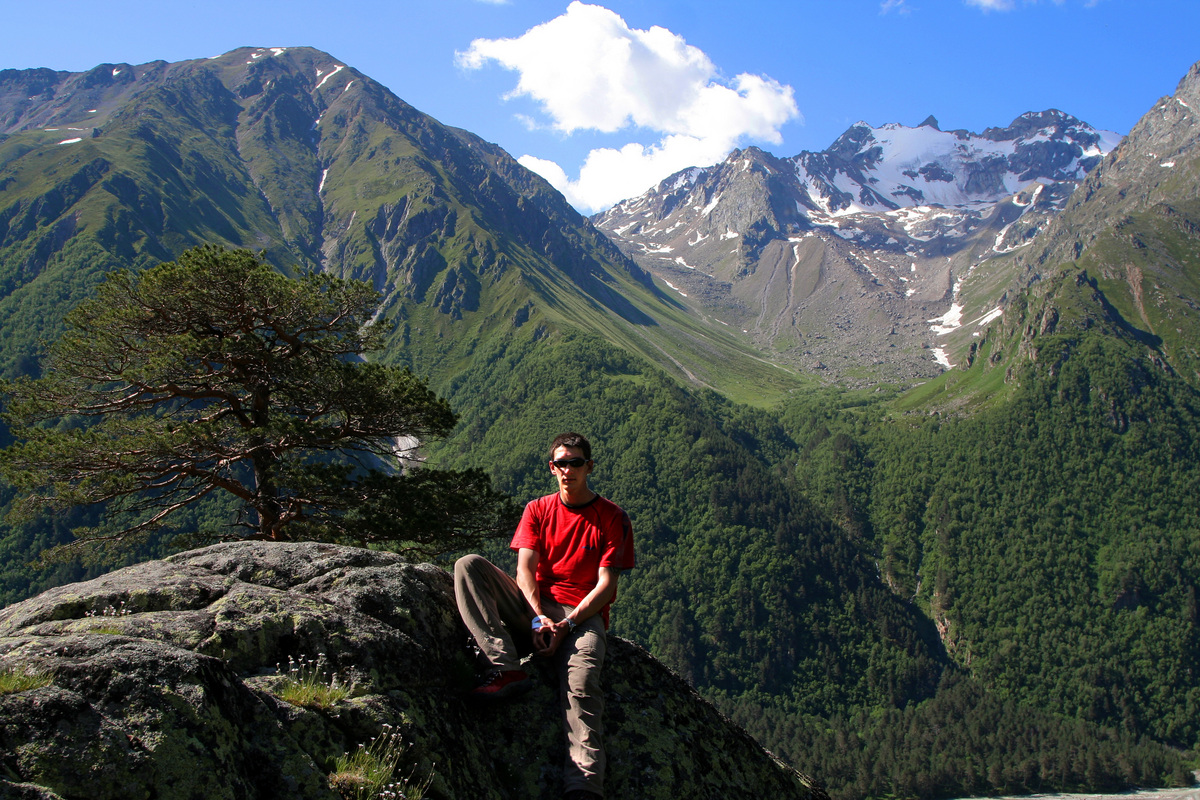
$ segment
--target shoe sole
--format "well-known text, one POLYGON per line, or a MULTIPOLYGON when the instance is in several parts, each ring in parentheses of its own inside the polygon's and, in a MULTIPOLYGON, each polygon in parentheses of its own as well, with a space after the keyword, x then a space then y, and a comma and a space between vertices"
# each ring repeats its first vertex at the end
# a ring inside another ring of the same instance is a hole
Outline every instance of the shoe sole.
POLYGON ((524 681, 510 684, 494 692, 477 692, 473 691, 467 693, 467 698, 473 700, 477 700, 485 702, 494 701, 500 701, 514 698, 524 694, 532 689, 532 681, 528 679, 524 681))

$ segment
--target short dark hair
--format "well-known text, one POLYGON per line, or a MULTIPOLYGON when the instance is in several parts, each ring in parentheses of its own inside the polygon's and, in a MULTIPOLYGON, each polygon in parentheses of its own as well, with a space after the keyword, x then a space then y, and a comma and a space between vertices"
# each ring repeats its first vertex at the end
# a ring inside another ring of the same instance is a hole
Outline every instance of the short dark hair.
POLYGON ((577 448, 583 451, 584 458, 590 461, 592 458, 590 442, 583 435, 573 432, 567 432, 559 435, 554 439, 550 447, 549 455, 549 459, 553 460, 555 450, 560 447, 577 448))

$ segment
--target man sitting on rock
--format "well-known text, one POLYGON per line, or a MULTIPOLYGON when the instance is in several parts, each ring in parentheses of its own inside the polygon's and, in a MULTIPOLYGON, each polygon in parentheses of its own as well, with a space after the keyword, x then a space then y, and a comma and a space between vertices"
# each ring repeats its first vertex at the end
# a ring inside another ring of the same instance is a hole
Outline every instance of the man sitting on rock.
POLYGON ((603 796, 605 757, 602 741, 603 696, 600 686, 600 671, 604 660, 609 607, 616 594, 619 572, 635 566, 630 517, 617 505, 591 491, 586 480, 594 467, 589 440, 577 433, 563 433, 551 444, 549 468, 557 481, 558 491, 529 503, 510 545, 518 554, 516 581, 480 555, 463 556, 455 565, 455 591, 460 614, 492 668, 478 687, 471 692, 471 698, 492 700, 513 697, 530 689, 531 679, 523 669, 513 631, 523 640, 530 639, 535 656, 556 656, 568 749, 564 778, 567 800, 586 800, 603 796))

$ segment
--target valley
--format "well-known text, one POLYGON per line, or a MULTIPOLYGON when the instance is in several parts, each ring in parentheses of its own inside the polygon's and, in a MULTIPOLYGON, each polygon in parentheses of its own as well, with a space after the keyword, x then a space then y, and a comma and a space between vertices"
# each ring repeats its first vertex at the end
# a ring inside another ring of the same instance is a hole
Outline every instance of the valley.
POLYGON ((1077 184, 1121 139, 1116 134, 1098 131, 1068 115, 1054 110, 1023 115, 1004 128, 991 128, 981 135, 963 131, 942 132, 932 117, 919 127, 854 125, 825 151, 781 159, 754 148, 732 153, 721 165, 681 172, 640 197, 625 200, 592 220, 641 266, 657 276, 695 308, 740 331, 773 358, 842 385, 869 386, 883 381, 910 387, 962 362, 967 346, 1003 313, 1007 294, 1026 288, 1030 277, 1012 266, 1013 258, 1060 211, 1077 184))
MULTIPOLYGON (((7 379, 39 373, 43 343, 60 333, 63 315, 116 269, 143 269, 203 243, 254 250, 289 275, 318 270, 366 281, 379 291, 387 344, 373 358, 410 368, 451 403, 459 422, 448 437, 423 444, 434 466, 484 468, 498 488, 522 502, 550 491, 541 450, 562 429, 583 429, 597 446, 596 489, 631 512, 640 552, 613 612, 613 631, 645 647, 772 752, 818 780, 839 800, 873 797, 931 798, 1188 784, 1200 751, 1200 510, 1200 179, 1200 64, 1122 140, 1059 111, 1032 112, 984 133, 855 124, 826 151, 782 158, 748 147, 710 168, 688 170, 588 221, 499 147, 428 117, 346 63, 313 48, 244 48, 207 60, 101 65, 86 73, 11 70, 0 74, 0 368, 7 379)), ((230 508, 210 503, 134 552, 31 569, 35 556, 95 519, 95 509, 0 528, 0 603, 175 551, 182 536, 230 519, 230 508)), ((507 541, 494 541, 486 554, 503 563, 507 541)))

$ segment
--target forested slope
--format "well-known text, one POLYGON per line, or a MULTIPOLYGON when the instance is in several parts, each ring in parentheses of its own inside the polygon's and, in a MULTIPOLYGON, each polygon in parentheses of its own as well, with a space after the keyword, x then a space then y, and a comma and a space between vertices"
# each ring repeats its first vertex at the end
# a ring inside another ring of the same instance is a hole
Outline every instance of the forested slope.
MULTIPOLYGON (((1194 751, 1200 738, 1200 620, 1196 594, 1200 581, 1200 514, 1195 501, 1200 485, 1200 393, 1148 351, 1136 331, 1127 330, 1084 275, 1064 276, 1031 311, 1041 319, 1053 303, 1057 323, 1034 336, 1014 324, 1030 359, 999 363, 981 359, 969 370, 942 381, 986 384, 988 371, 1008 372, 1011 394, 969 415, 904 415, 880 421, 878 404, 844 408, 815 423, 810 403, 797 401, 784 413, 785 425, 809 454, 797 462, 797 480, 826 511, 845 520, 877 557, 887 581, 903 597, 911 598, 935 623, 952 661, 971 675, 973 688, 942 692, 928 710, 906 710, 896 722, 915 726, 938 708, 962 707, 961 699, 981 690, 990 716, 1018 703, 1030 725, 1017 728, 1010 740, 1040 764, 1035 780, 978 769, 968 771, 966 782, 1006 791, 1056 785, 1067 766, 1054 767, 1045 751, 1064 752, 1031 732, 1053 716, 1077 721, 1065 744, 1078 785, 1098 785, 1093 777, 1107 763, 1128 770, 1139 737, 1194 751)), ((905 739, 910 745, 930 737, 913 726, 905 739)), ((797 733, 794 748, 810 750, 814 742, 797 733)), ((971 728, 977 713, 954 716, 971 728)), ((951 759, 954 771, 964 770, 962 759, 951 759)))
MULTIPOLYGON (((37 335, 53 335, 63 314, 114 267, 141 267, 202 242, 263 248, 274 264, 292 272, 319 266, 372 280, 386 297, 380 316, 392 328, 381 360, 413 366, 462 417, 451 438, 427 444, 433 464, 487 469, 498 486, 523 501, 551 491, 544 450, 555 433, 577 428, 596 445, 595 487, 631 512, 640 562, 621 582, 613 629, 648 646, 766 744, 843 798, 939 796, 1180 782, 1200 740, 1200 631, 1196 596, 1200 581, 1200 404, 1194 379, 1196 206, 1167 200, 1124 213, 1077 263, 1040 263, 1041 280, 1007 304, 1003 318, 975 342, 965 366, 900 396, 885 387, 857 395, 814 389, 816 381, 776 367, 648 282, 545 186, 496 148, 424 117, 350 69, 325 84, 332 57, 303 49, 285 57, 240 51, 212 64, 144 65, 145 93, 93 136, 62 148, 44 131, 23 131, 0 142, 0 368, 10 375, 36 372, 37 335)), ((32 572, 27 563, 95 511, 0 531, 0 603, 82 576, 80 564, 32 572)), ((196 508, 178 531, 185 535, 226 521, 221 507, 196 508)), ((1102 166, 1088 182, 1112 188, 1094 195, 1121 197, 1125 186, 1102 166)), ((166 539, 128 557, 143 560, 176 545, 166 539)), ((503 539, 488 554, 511 564, 503 539)))
POLYGON ((495 472, 498 486, 525 500, 553 491, 543 451, 556 432, 584 428, 596 446, 595 487, 622 505, 637 522, 639 566, 622 585, 618 629, 646 643, 698 685, 736 693, 795 694, 815 709, 837 702, 888 704, 931 693, 941 669, 940 647, 930 626, 923 627, 914 610, 885 589, 873 565, 799 491, 783 469, 792 443, 770 415, 730 403, 714 394, 691 394, 655 369, 585 334, 538 341, 530 338, 502 343, 453 381, 448 395, 465 419, 460 433, 434 451, 437 462, 485 464, 495 472), (824 686, 822 698, 810 695, 817 685, 824 686))
MULTIPOLYGON (((1168 380, 1131 390, 1115 354, 1069 358, 1052 380, 1031 373, 1010 403, 968 418, 893 417, 888 396, 800 395, 775 414, 684 390, 653 368, 584 335, 498 344, 446 387, 466 423, 434 458, 449 465, 484 464, 522 501, 551 490, 542 449, 559 429, 584 427, 597 445, 595 487, 630 510, 638 536, 639 564, 622 582, 613 629, 647 644, 769 747, 821 779, 835 796, 926 796, 1157 785, 1188 780, 1182 761, 1160 743, 1187 749, 1195 746, 1197 633, 1194 589, 1200 576, 1194 507, 1186 504, 1200 470, 1162 472, 1169 459, 1154 431, 1165 422, 1176 456, 1194 446, 1195 398, 1186 384, 1168 380), (1115 430, 1108 399, 1116 396, 1130 426, 1115 430), (1149 567, 1156 556, 1172 562, 1152 578, 1149 567), (1142 474, 1159 485, 1141 493, 1142 474)), ((1112 343, 1098 336, 1088 346, 1103 350, 1112 343)), ((505 561, 503 541, 490 554, 505 561)))

